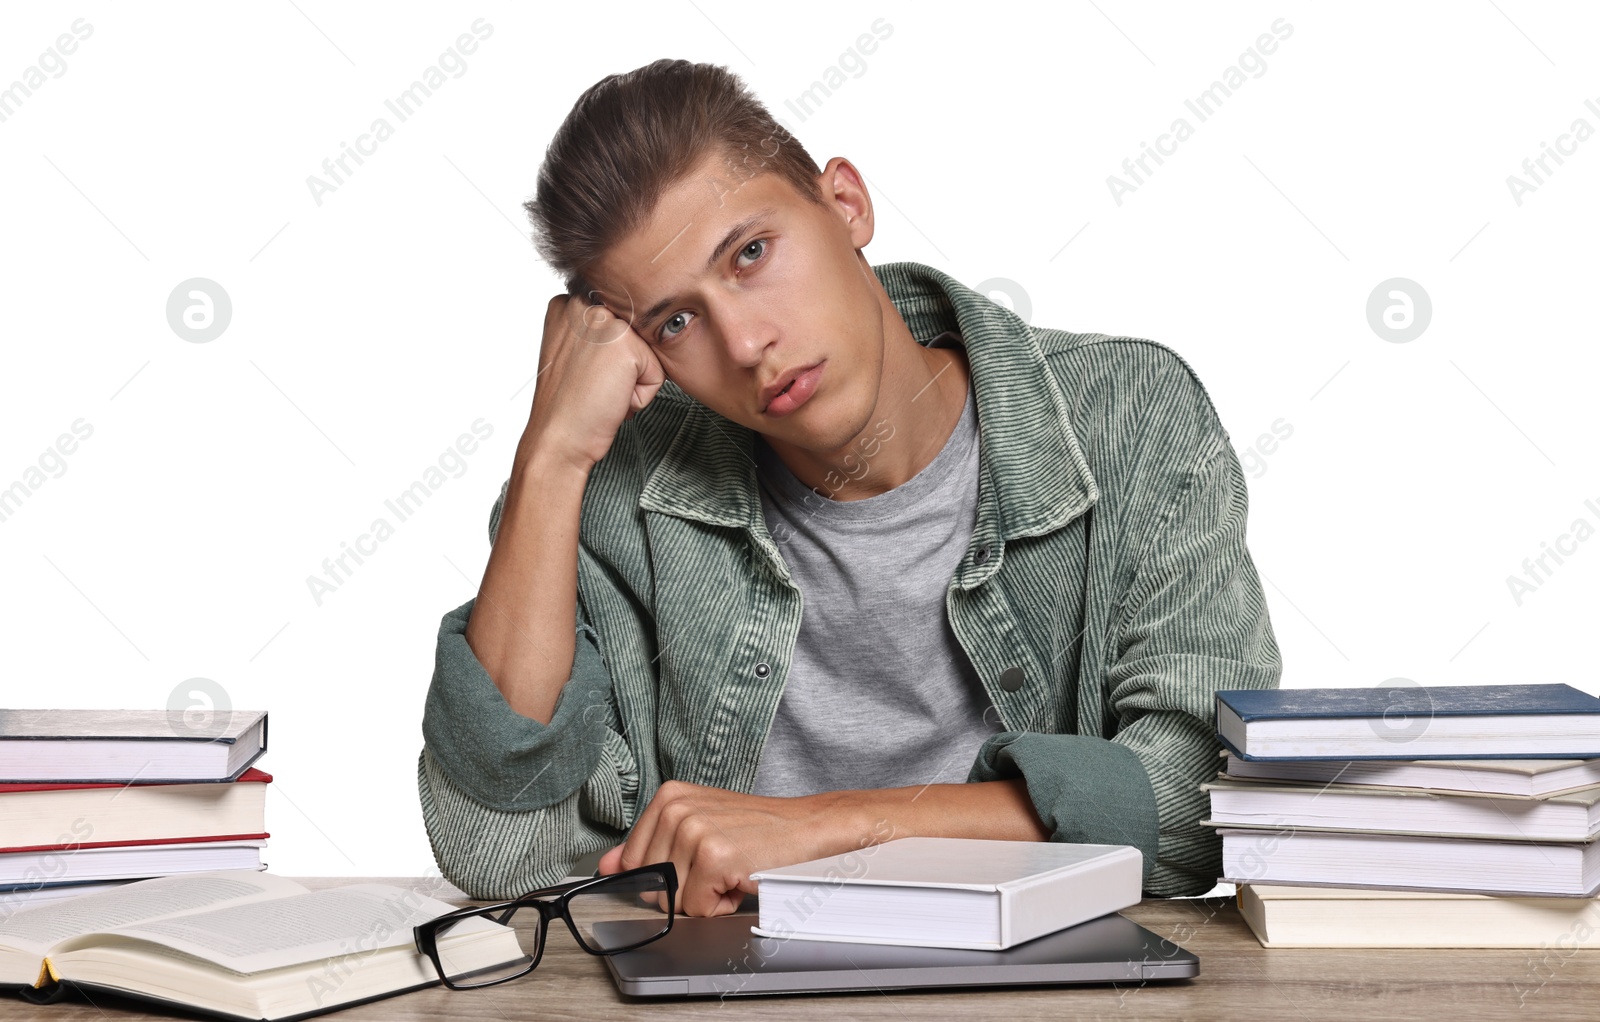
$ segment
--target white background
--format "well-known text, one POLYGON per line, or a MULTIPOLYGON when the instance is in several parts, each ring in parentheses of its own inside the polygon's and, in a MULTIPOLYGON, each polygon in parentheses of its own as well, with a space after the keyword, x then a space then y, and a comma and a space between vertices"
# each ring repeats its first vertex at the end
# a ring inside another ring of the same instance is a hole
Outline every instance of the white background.
POLYGON ((559 284, 533 252, 523 211, 549 138, 584 87, 665 55, 724 64, 747 81, 818 160, 847 155, 865 174, 879 211, 869 261, 921 260, 968 282, 1014 280, 1038 325, 1148 337, 1178 350, 1205 382, 1241 455, 1280 418, 1293 433, 1252 468, 1249 535, 1285 660, 1284 686, 1566 681, 1592 692, 1600 542, 1586 541, 1518 604, 1506 581, 1582 519, 1600 528, 1595 445, 1595 238, 1600 138, 1586 140, 1517 204, 1506 181, 1580 117, 1600 131, 1599 13, 1580 4, 1230 4, 1224 13, 1181 4, 1071 3, 794 7, 742 3, 353 5, 288 0, 249 5, 8 4, 0 20, 0 85, 22 76, 81 17, 93 34, 0 123, 1 488, 13 484, 79 418, 94 433, 0 525, 0 610, 6 654, 0 702, 11 707, 168 707, 191 677, 215 680, 231 707, 271 710, 270 867, 281 874, 416 875, 433 869, 413 776, 439 616, 474 595, 488 552, 486 521, 529 408, 544 306, 559 284), (361 533, 479 417, 494 435, 340 587, 316 604, 305 580, 361 533), (168 294, 193 276, 217 281, 232 298, 232 323, 211 343, 189 343, 167 323, 168 294), (1368 294, 1394 276, 1425 287, 1434 315, 1420 338, 1392 344, 1368 325, 1368 294), (403 124, 385 108, 481 18, 494 31, 403 124), (1293 32, 1205 122, 1185 108, 1281 18, 1293 32), (395 134, 318 205, 306 180, 383 115, 395 134), (1118 204, 1106 181, 1182 115, 1194 134, 1118 204), (857 72, 803 119, 786 106, 841 61, 857 72), (845 54, 879 17, 893 32, 860 61, 845 54))

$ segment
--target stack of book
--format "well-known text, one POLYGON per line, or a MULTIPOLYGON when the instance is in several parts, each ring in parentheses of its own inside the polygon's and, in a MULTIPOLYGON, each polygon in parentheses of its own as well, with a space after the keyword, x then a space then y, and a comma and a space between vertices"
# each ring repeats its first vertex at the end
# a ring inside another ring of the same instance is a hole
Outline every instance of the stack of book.
POLYGON ((231 711, 198 728, 159 710, 42 710, 0 709, 0 919, 22 906, 77 895, 139 879, 219 869, 265 869, 260 853, 269 835, 265 832, 265 787, 272 777, 252 766, 267 748, 267 714, 263 711, 231 711))
POLYGON ((1202 785, 1212 800, 1207 825, 1217 828, 1223 840, 1223 880, 1237 884, 1240 910, 1265 946, 1342 947, 1497 947, 1600 946, 1600 720, 1600 700, 1565 684, 1224 691, 1217 695, 1217 724, 1226 763, 1215 780, 1202 785))

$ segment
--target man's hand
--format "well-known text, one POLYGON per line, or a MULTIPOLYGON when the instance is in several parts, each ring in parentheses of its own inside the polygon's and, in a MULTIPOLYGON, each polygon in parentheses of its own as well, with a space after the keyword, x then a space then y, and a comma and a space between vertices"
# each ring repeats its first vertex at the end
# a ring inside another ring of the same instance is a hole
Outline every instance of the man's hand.
POLYGON ((592 305, 577 297, 563 294, 552 297, 547 305, 539 357, 539 377, 529 421, 519 446, 519 459, 542 447, 586 469, 600 461, 608 452, 622 423, 650 404, 667 378, 652 347, 633 330, 629 321, 617 317, 605 305, 592 305))
POLYGON ((602 855, 598 869, 603 875, 662 861, 673 861, 679 877, 678 909, 686 915, 711 916, 736 912, 746 894, 757 892, 750 873, 860 849, 897 837, 916 836, 975 837, 1016 840, 1046 840, 1051 835, 1038 818, 1021 779, 1002 781, 824 793, 792 798, 756 796, 672 780, 662 785, 623 843, 602 855))
POLYGON ((673 861, 679 876, 678 909, 687 915, 712 916, 736 912, 746 894, 755 893, 757 884, 748 875, 762 869, 814 859, 881 841, 870 832, 851 837, 846 813, 838 812, 839 800, 831 794, 792 798, 756 796, 672 780, 663 784, 622 844, 605 853, 598 866, 602 875, 661 861, 673 861))

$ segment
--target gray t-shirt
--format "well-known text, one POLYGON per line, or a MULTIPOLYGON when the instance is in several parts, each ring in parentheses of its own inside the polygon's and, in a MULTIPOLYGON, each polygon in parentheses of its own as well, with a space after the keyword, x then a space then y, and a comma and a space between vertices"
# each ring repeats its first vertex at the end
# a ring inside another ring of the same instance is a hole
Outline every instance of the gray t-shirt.
MULTIPOLYGON (((802 596, 802 620, 785 688, 763 748, 753 793, 791 797, 835 790, 964 782, 984 738, 1000 730, 998 718, 947 619, 946 594, 975 527, 980 459, 976 405, 969 378, 968 395, 959 421, 939 454, 914 477, 894 489, 861 500, 835 501, 801 483, 759 435, 755 439, 757 470, 766 522, 802 596)), ((928 342, 929 347, 961 345, 958 335, 948 332, 928 342)), ((885 448, 906 437, 897 430, 880 441, 885 448)))

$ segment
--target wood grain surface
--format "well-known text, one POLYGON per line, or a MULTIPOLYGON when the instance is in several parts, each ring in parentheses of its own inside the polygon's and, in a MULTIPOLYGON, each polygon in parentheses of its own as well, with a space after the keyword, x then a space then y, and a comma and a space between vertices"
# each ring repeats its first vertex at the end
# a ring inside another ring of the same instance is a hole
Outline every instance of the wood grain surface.
MULTIPOLYGON (((1261 948, 1229 899, 1148 900, 1122 914, 1199 955, 1200 974, 1196 979, 1160 983, 948 991, 910 991, 717 999, 626 999, 617 992, 600 960, 579 950, 563 927, 554 927, 540 967, 526 977, 480 991, 423 990, 325 1015, 343 1022, 430 1020, 555 1022, 570 1019, 887 1019, 1227 1019, 1236 1022, 1375 1022, 1379 1020, 1448 1019, 1460 1022, 1483 1019, 1590 1020, 1600 1017, 1600 950, 1561 949, 1553 933, 1550 950, 1345 950, 1261 948)), ((63 1022, 165 1019, 179 1016, 149 1013, 135 1002, 96 996, 94 1001, 36 1006, 0 994, 0 1018, 12 1022, 63 1022)), ((295 878, 313 889, 359 882, 383 882, 421 890, 450 903, 471 904, 458 890, 434 878, 295 878)))

